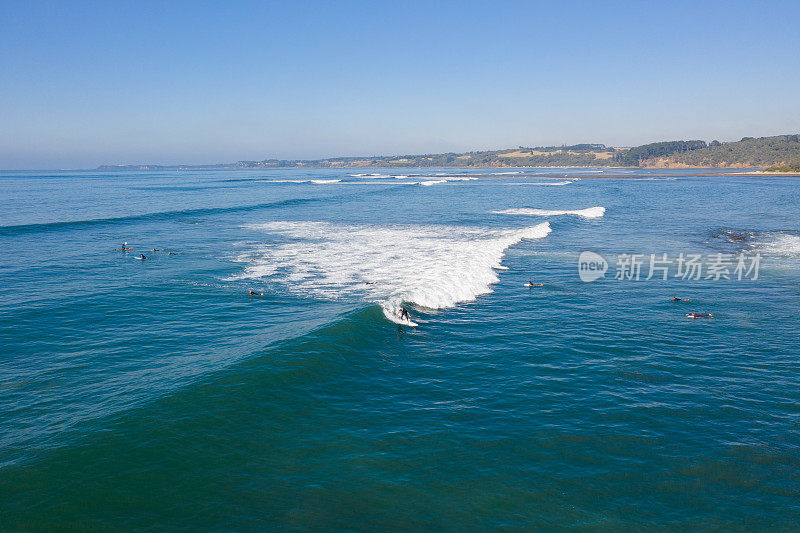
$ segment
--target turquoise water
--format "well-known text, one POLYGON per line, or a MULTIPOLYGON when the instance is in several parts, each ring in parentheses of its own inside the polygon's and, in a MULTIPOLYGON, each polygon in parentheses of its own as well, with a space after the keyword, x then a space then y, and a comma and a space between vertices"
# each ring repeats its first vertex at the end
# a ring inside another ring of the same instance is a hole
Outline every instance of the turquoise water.
POLYGON ((369 170, 359 177, 351 170, 298 169, 266 171, 78 172, 0 172, 0 510, 1 530, 225 530, 302 529, 392 530, 535 529, 799 529, 800 523, 800 381, 797 328, 800 315, 800 179, 695 175, 691 171, 527 170, 502 176, 497 170, 369 170), (761 256, 758 278, 726 279, 614 279, 617 254, 665 254, 761 256), (610 262, 606 277, 587 284, 578 277, 577 256, 588 249, 610 262), (408 307, 417 328, 394 324, 400 305, 408 307), (714 319, 686 319, 687 312, 713 313, 714 319), (118 252, 125 241, 135 250, 118 252))

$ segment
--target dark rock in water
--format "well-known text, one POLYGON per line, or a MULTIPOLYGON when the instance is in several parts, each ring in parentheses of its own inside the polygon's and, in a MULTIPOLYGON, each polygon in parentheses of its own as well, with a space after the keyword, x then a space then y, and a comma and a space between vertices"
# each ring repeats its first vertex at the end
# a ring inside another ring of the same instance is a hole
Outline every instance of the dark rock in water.
POLYGON ((745 243, 749 242, 750 238, 752 237, 752 233, 746 232, 737 232, 728 230, 724 230, 710 236, 713 238, 725 238, 728 242, 733 243, 745 243))

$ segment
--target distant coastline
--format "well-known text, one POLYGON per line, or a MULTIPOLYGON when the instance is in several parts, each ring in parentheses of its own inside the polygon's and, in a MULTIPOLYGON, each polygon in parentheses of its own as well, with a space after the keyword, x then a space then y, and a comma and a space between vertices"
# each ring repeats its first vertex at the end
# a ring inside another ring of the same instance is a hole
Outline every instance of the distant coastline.
POLYGON ((769 167, 760 172, 763 172, 761 173, 780 174, 790 173, 795 174, 800 173, 800 162, 796 163, 792 163, 778 166, 769 167))
POLYGON ((450 153, 388 156, 343 157, 308 160, 271 159, 204 165, 170 165, 144 164, 100 165, 96 170, 168 170, 304 168, 514 168, 563 168, 586 167, 621 168, 661 168, 665 169, 700 168, 750 169, 763 168, 775 173, 800 173, 800 135, 794 134, 760 138, 746 137, 739 141, 722 143, 718 141, 707 142, 699 140, 657 142, 634 147, 611 147, 601 144, 586 144, 540 147, 519 147, 512 149, 450 153))

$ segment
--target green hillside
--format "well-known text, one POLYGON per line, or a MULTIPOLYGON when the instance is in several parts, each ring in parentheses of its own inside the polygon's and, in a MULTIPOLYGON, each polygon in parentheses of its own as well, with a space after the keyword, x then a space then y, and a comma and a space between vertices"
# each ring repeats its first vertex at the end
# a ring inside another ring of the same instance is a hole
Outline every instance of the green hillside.
POLYGON ((614 148, 599 144, 585 144, 539 147, 519 147, 515 149, 433 154, 386 156, 342 157, 313 160, 293 160, 267 159, 260 161, 240 161, 236 163, 192 166, 128 165, 102 165, 100 170, 151 170, 184 168, 233 169, 286 168, 308 167, 313 168, 444 168, 567 167, 661 167, 665 168, 700 167, 771 167, 800 165, 800 135, 783 135, 774 137, 746 138, 735 142, 721 143, 717 141, 683 140, 652 143, 630 148, 614 148))
POLYGON ((764 167, 798 164, 800 160, 800 135, 784 135, 778 136, 757 138, 747 137, 739 141, 726 143, 712 142, 708 146, 694 150, 676 153, 664 158, 657 156, 640 161, 641 166, 649 167, 653 166, 658 167, 764 167))

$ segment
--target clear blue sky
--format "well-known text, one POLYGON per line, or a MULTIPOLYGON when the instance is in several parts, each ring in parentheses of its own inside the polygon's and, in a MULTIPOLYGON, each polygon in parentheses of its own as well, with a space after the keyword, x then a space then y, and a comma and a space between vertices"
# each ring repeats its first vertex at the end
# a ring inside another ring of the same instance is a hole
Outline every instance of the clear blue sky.
POLYGON ((458 151, 531 145, 587 142, 626 145, 673 139, 727 140, 800 131, 800 1, 776 2, 487 2, 263 2, 145 1, 49 2, 2 0, 0 15, 0 168, 87 168, 103 163, 208 163, 252 159, 458 151))

